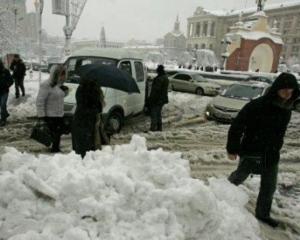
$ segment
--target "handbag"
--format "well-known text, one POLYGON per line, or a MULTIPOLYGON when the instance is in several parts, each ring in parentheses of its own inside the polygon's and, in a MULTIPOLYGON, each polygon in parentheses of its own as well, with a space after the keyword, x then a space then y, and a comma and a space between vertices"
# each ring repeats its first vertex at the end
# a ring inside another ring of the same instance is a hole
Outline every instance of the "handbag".
POLYGON ((52 144, 52 139, 51 132, 46 122, 40 120, 39 119, 33 128, 30 137, 31 138, 44 145, 48 147, 52 144))

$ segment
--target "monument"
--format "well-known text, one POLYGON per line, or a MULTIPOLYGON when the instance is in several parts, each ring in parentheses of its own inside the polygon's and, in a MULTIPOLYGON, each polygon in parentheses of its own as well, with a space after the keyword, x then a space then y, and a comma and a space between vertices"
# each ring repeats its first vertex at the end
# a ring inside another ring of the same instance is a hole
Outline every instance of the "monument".
POLYGON ((225 62, 224 66, 228 70, 245 71, 276 72, 279 62, 280 54, 282 49, 283 43, 281 36, 278 30, 277 22, 275 20, 272 27, 269 26, 267 19, 268 18, 263 10, 264 4, 267 0, 256 0, 258 7, 256 13, 245 19, 245 21, 242 20, 242 14, 239 18, 239 21, 230 28, 230 32, 224 36, 231 41, 227 46, 226 51, 223 55, 225 62))

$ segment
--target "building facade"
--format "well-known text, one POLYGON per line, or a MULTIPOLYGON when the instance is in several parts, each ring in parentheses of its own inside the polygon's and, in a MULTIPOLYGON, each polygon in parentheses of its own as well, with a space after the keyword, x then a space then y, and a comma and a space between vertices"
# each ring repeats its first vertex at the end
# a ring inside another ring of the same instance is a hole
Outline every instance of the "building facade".
MULTIPOLYGON (((234 11, 227 12, 223 11, 212 11, 206 10, 201 7, 198 7, 192 17, 188 18, 187 29, 187 48, 191 50, 200 49, 212 49, 220 58, 226 47, 223 40, 225 34, 229 32, 232 25, 239 21, 239 17, 242 13, 244 19, 258 11, 256 7, 234 11)), ((287 60, 293 57, 300 58, 300 1, 295 2, 266 5, 264 10, 268 18, 268 22, 270 26, 277 24, 284 43, 281 55, 283 60, 287 60)))

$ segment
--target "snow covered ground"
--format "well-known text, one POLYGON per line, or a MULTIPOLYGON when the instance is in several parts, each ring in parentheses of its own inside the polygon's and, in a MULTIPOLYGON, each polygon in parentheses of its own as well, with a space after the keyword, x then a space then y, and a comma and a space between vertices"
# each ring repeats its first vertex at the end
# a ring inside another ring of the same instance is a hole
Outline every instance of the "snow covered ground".
MULTIPOLYGON (((229 125, 203 121, 204 108, 211 98, 176 92, 170 93, 170 102, 164 109, 164 133, 143 133, 149 126, 149 118, 142 115, 127 120, 126 125, 121 133, 113 137, 111 147, 106 147, 101 151, 89 153, 83 161, 71 151, 70 135, 62 139, 63 154, 49 154, 46 148, 28 138, 34 121, 31 117, 35 116, 35 100, 38 89, 37 73, 31 79, 27 77, 25 84, 27 94, 25 98, 15 99, 12 88, 9 100, 9 111, 11 115, 7 127, 0 130, 0 239, 21 240, 63 239, 67 240, 104 239, 235 239, 300 239, 300 149, 299 131, 300 113, 295 113, 288 130, 282 154, 278 186, 274 201, 272 214, 282 221, 281 227, 275 230, 257 222, 253 215, 259 184, 259 177, 249 178, 244 185, 237 188, 227 182, 226 178, 238 163, 227 160, 224 148, 229 125)), ((42 78, 47 79, 47 73, 42 78)))

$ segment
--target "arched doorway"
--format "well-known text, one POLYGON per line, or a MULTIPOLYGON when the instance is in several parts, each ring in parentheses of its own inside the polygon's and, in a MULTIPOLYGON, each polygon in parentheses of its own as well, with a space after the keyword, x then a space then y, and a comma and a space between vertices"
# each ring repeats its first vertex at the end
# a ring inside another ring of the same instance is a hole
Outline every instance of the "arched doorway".
POLYGON ((255 71, 259 70, 261 72, 271 72, 272 70, 273 63, 274 59, 274 54, 272 49, 269 45, 264 43, 265 44, 260 44, 255 47, 251 54, 249 61, 249 66, 248 70, 251 71, 255 71))

